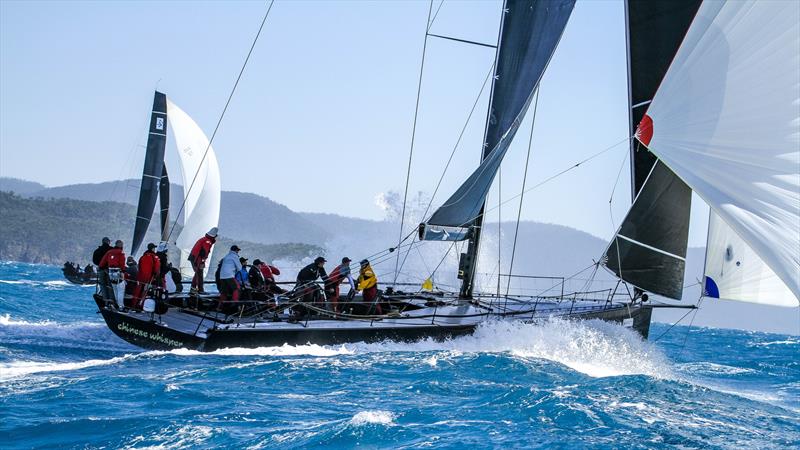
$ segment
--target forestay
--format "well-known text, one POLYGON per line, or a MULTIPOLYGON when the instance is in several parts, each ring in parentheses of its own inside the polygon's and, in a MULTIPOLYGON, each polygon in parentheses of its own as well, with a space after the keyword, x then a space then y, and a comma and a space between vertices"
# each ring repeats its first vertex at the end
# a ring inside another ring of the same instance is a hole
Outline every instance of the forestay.
MULTIPOLYGON (((639 129, 638 138, 707 202, 725 226, 720 226, 715 218, 708 251, 709 273, 712 278, 726 237, 734 234, 745 245, 733 246, 732 260, 750 264, 752 259, 737 259, 738 253, 755 255, 793 292, 795 306, 800 295, 800 82, 800 3, 791 1, 703 2, 639 129)), ((734 282, 715 280, 720 292, 739 292, 742 300, 753 301, 753 288, 732 288, 732 284, 753 283, 749 268, 734 282)), ((771 276, 769 272, 752 270, 752 274, 762 283, 771 276)), ((771 304, 788 304, 792 302, 782 298, 771 304)))
POLYGON ((204 235, 210 228, 218 226, 221 190, 219 169, 215 153, 203 131, 184 111, 168 100, 167 103, 169 122, 174 133, 181 164, 184 190, 183 228, 175 243, 181 251, 180 260, 180 271, 185 276, 193 276, 193 271, 187 258, 196 240, 204 235))

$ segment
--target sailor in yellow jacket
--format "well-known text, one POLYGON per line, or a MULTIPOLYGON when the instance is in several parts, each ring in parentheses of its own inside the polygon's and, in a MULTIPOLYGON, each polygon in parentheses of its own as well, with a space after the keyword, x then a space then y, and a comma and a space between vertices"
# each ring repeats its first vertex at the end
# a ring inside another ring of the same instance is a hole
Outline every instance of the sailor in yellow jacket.
POLYGON ((378 290, 377 286, 378 282, 377 278, 367 259, 365 259, 360 262, 360 270, 357 282, 357 290, 362 291, 363 299, 366 304, 375 304, 377 314, 382 315, 382 310, 380 304, 375 302, 377 298, 378 290))

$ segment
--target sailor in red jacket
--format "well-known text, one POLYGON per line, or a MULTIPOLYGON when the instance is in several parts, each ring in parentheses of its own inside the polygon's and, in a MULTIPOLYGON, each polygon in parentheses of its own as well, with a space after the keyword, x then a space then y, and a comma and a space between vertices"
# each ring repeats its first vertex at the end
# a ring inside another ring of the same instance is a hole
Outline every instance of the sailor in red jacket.
POLYGON ((330 273, 325 281, 325 289, 328 300, 332 305, 334 312, 340 312, 338 303, 340 296, 340 284, 346 280, 350 286, 349 296, 355 294, 355 285, 351 274, 351 270, 349 264, 352 260, 347 257, 343 257, 342 263, 338 266, 330 273))
POLYGON ((123 248, 123 241, 117 240, 115 243, 115 247, 107 251, 100 261, 99 266, 102 269, 114 269, 112 268, 122 269, 126 269, 126 257, 123 248))
POLYGON ((271 294, 278 295, 288 292, 277 285, 274 276, 276 275, 280 275, 280 270, 275 266, 264 263, 261 263, 260 270, 263 276, 265 284, 264 288, 266 292, 271 294))
POLYGON ((110 274, 110 269, 114 269, 120 272, 124 272, 126 265, 126 256, 123 250, 123 241, 117 240, 114 247, 107 251, 99 262, 99 267, 105 274, 105 280, 103 284, 103 297, 108 298, 115 299, 119 307, 123 308, 124 292, 125 286, 124 279, 120 273, 114 275, 110 274))
POLYGON ((149 243, 146 250, 139 260, 138 269, 137 283, 133 298, 132 306, 135 308, 142 308, 142 299, 149 287, 161 287, 161 279, 160 275, 161 265, 159 257, 154 251, 157 246, 153 243, 149 243))
POLYGON ((216 240, 218 228, 214 227, 196 242, 192 249, 188 258, 194 271, 194 275, 191 287, 192 291, 202 294, 205 293, 203 286, 204 270, 207 259, 216 240))

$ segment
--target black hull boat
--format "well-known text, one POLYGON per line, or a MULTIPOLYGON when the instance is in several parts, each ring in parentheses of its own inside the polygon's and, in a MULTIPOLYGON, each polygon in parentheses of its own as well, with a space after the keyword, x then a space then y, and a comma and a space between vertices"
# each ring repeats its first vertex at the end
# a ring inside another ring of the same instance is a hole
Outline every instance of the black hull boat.
MULTIPOLYGON (((118 309, 113 302, 107 302, 99 296, 94 297, 109 328, 119 337, 139 347, 155 350, 170 350, 182 348, 200 351, 212 351, 224 348, 250 348, 305 344, 334 345, 358 342, 378 342, 387 340, 403 342, 413 342, 429 338, 439 341, 473 333, 480 324, 495 320, 526 324, 537 323, 554 318, 570 320, 601 320, 632 328, 644 338, 648 337, 653 306, 641 303, 612 303, 596 301, 557 302, 549 301, 515 303, 504 308, 491 308, 488 303, 462 300, 453 297, 450 301, 436 301, 436 306, 430 306, 430 297, 411 295, 390 303, 402 309, 383 316, 344 316, 318 309, 316 314, 298 320, 291 317, 289 305, 282 313, 245 317, 235 313, 225 314, 211 310, 201 311, 195 308, 171 307, 162 314, 118 309)), ((172 304, 184 303, 193 298, 187 297, 171 299, 172 304)))
POLYGON ((98 281, 97 275, 93 272, 87 273, 76 268, 68 263, 66 263, 62 269, 65 279, 71 283, 79 285, 95 285, 98 281))

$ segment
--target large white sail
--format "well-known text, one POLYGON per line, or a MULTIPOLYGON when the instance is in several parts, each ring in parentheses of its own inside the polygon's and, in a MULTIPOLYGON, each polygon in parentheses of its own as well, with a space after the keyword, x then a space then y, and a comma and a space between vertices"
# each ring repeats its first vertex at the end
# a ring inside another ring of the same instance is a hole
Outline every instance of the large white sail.
MULTIPOLYGON (((181 164, 185 203, 183 211, 183 229, 176 241, 177 247, 181 250, 180 261, 180 271, 186 277, 191 277, 194 273, 187 258, 196 240, 203 236, 210 228, 218 226, 220 205, 221 189, 219 168, 214 151, 209 145, 209 141, 199 126, 183 111, 168 99, 167 103, 168 119, 175 137, 181 164)), ((208 266, 204 272, 208 273, 208 266)))
POLYGON ((789 307, 798 306, 798 302, 791 291, 775 273, 713 210, 710 215, 705 270, 705 294, 710 297, 755 303, 789 307))
POLYGON ((638 138, 710 205, 712 209, 742 242, 745 254, 750 251, 766 264, 792 292, 795 307, 800 299, 800 20, 800 3, 795 1, 746 1, 726 2, 706 1, 700 8, 637 133, 638 138))

